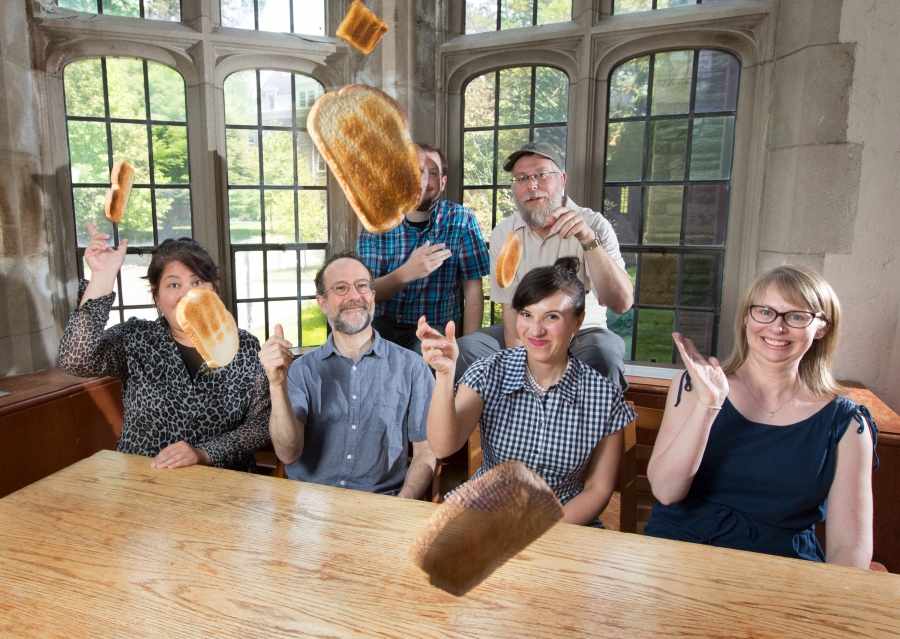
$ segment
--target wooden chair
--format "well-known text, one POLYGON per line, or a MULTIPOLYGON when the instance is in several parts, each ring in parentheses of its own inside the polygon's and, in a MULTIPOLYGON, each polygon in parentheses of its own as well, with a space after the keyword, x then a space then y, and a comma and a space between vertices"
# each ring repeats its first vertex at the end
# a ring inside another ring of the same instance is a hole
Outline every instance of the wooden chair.
MULTIPOLYGON (((600 516, 601 521, 607 529, 633 533, 636 532, 637 497, 636 470, 636 420, 626 425, 622 430, 623 434, 622 451, 616 488, 609 503, 600 516)), ((628 402, 630 406, 634 407, 632 403, 628 402)))

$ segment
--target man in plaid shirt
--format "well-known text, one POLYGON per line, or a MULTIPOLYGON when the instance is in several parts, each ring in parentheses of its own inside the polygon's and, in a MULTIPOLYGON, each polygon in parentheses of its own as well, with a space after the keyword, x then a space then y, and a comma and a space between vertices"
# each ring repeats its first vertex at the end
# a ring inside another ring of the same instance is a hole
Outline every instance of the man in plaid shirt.
POLYGON ((483 314, 483 299, 482 278, 490 273, 490 257, 482 235, 472 211, 460 205, 439 198, 446 184, 446 156, 439 148, 425 144, 419 144, 426 157, 425 165, 428 181, 423 200, 416 210, 409 212, 399 226, 386 233, 377 235, 361 229, 356 251, 373 272, 377 303, 373 325, 382 337, 421 354, 420 342, 415 334, 419 317, 424 315, 431 326, 441 329, 451 320, 460 321, 460 289, 465 301, 463 331, 466 335, 481 327, 483 314))

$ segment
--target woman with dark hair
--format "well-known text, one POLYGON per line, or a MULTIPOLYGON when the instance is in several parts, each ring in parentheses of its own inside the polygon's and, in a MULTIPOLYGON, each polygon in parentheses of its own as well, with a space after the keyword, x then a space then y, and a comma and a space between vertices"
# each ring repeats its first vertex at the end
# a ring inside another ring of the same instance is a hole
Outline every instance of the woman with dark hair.
POLYGON ((648 476, 654 494, 659 500, 644 531, 647 535, 868 569, 872 553, 872 506, 871 473, 877 429, 866 408, 843 396, 831 370, 840 330, 841 308, 834 291, 819 274, 799 266, 780 266, 757 277, 743 297, 734 322, 735 348, 722 366, 715 358, 704 359, 689 339, 673 334, 688 371, 672 381, 663 420, 648 468, 648 476), (814 525, 826 519, 827 556, 816 539, 814 525))
POLYGON ((89 221, 90 241, 83 256, 91 272, 91 281, 81 280, 78 307, 73 311, 60 344, 59 365, 65 372, 82 377, 111 375, 123 379, 124 420, 117 449, 122 452, 155 457, 151 465, 158 468, 174 468, 198 464, 255 472, 254 452, 269 443, 268 422, 271 406, 267 380, 257 355, 261 346, 256 337, 239 328, 240 346, 235 358, 227 367, 210 369, 176 321, 176 305, 192 287, 205 287, 218 293, 218 269, 208 252, 191 238, 165 240, 152 256, 146 278, 161 317, 154 322, 133 317, 104 331, 115 298, 114 285, 126 256, 127 240, 122 240, 116 251, 106 243, 110 235, 98 232, 89 221))
POLYGON ((422 342, 423 358, 436 372, 436 383, 429 410, 427 429, 429 443, 438 458, 447 457, 461 448, 479 424, 484 462, 473 478, 506 461, 518 460, 542 477, 565 507, 564 522, 601 527, 598 517, 605 508, 615 487, 622 445, 621 429, 636 417, 618 387, 591 368, 570 355, 569 346, 584 320, 585 289, 576 275, 580 262, 574 257, 562 257, 552 266, 532 269, 522 278, 511 303, 517 314, 516 331, 525 346, 504 350, 473 363, 454 388, 453 380, 458 353, 453 322, 447 323, 446 338, 420 319, 417 335, 422 342))

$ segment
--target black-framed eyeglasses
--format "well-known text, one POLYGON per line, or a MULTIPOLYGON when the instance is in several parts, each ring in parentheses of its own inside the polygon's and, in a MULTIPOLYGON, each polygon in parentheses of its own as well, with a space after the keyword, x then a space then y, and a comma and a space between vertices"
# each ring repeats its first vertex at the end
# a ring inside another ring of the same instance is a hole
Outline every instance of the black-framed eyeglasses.
POLYGON ((786 325, 793 328, 806 328, 812 323, 814 319, 826 317, 823 312, 813 312, 797 310, 791 310, 783 312, 778 312, 766 306, 758 305, 751 305, 749 311, 751 318, 758 323, 769 324, 775 321, 778 317, 782 317, 786 325))
MULTIPOLYGON (((333 290, 337 295, 342 296, 346 295, 350 291, 351 284, 344 281, 339 281, 323 291, 321 295, 325 295, 329 290, 333 290)), ((370 280, 358 280, 352 285, 361 296, 369 293, 374 290, 374 282, 370 280)))
POLYGON ((558 172, 552 171, 542 171, 529 175, 523 174, 519 174, 511 176, 511 183, 521 185, 528 183, 533 179, 539 183, 542 183, 549 179, 549 176, 558 174, 558 172))

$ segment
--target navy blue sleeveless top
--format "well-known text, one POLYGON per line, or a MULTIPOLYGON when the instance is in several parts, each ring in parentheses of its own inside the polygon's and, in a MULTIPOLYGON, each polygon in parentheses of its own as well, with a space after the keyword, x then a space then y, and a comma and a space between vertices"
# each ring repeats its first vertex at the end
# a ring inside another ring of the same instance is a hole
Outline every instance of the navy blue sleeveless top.
POLYGON ((686 497, 673 505, 656 504, 644 532, 652 536, 822 562, 826 556, 814 535, 815 524, 825 519, 826 501, 835 473, 837 445, 853 419, 858 423, 857 434, 864 433, 861 414, 871 426, 874 445, 878 430, 867 408, 840 395, 808 419, 789 426, 773 426, 752 422, 739 413, 727 399, 712 426, 701 464, 686 497))

